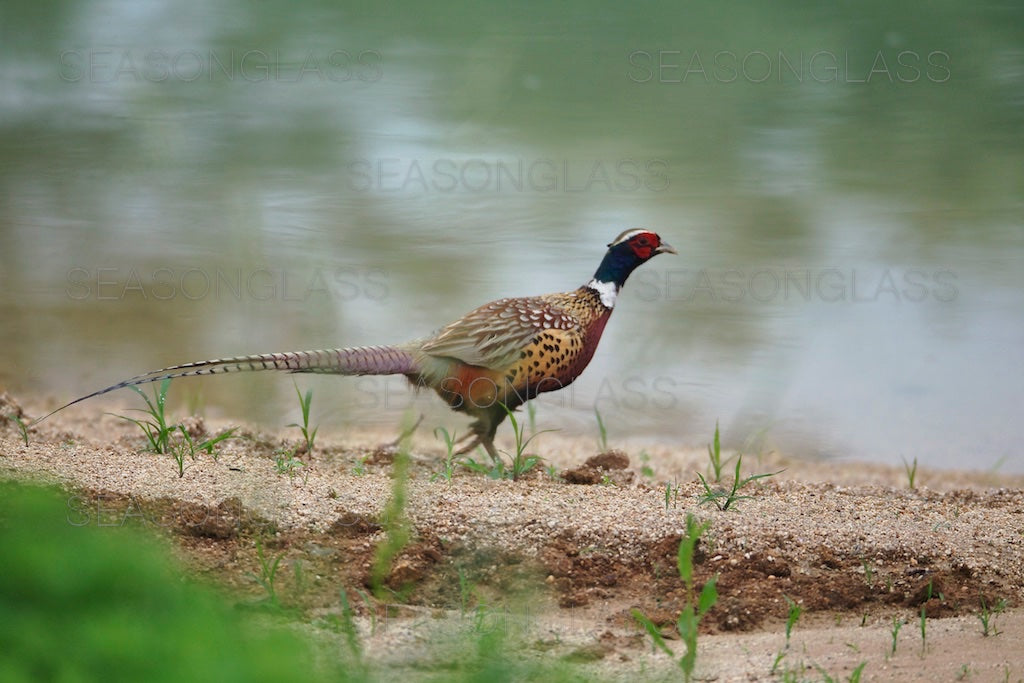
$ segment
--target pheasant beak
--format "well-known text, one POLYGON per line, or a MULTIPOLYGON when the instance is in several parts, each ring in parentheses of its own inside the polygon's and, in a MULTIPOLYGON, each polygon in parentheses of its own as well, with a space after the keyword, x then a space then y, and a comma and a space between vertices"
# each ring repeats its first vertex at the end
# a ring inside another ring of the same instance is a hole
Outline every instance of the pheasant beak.
POLYGON ((663 253, 678 254, 677 250, 668 243, 663 242, 655 249, 655 253, 663 253))

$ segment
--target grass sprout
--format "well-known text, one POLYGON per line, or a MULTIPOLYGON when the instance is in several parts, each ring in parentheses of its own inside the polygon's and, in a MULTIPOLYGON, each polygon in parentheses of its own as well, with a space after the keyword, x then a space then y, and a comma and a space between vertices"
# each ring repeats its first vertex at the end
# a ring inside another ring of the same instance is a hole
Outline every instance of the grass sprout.
POLYGON ((916 456, 915 456, 912 463, 908 463, 905 458, 901 457, 908 480, 908 489, 916 489, 915 481, 917 473, 918 462, 916 456))
POLYGON ((176 425, 168 424, 165 410, 167 394, 172 379, 163 379, 158 388, 154 388, 154 396, 152 401, 143 390, 136 386, 129 387, 144 399, 147 407, 143 409, 131 409, 147 414, 149 418, 140 420, 121 415, 115 416, 133 423, 140 428, 146 437, 148 444, 147 450, 159 454, 165 454, 169 452, 171 435, 176 430, 176 425))
POLYGON ((598 445, 601 453, 608 451, 607 430, 604 421, 598 408, 595 406, 594 410, 598 428, 599 436, 598 445))
POLYGON ((392 463, 392 488, 391 495, 382 514, 381 524, 385 532, 385 538, 376 548, 371 568, 370 583, 374 595, 379 599, 384 599, 389 589, 384 585, 395 559, 409 542, 412 534, 411 525, 405 514, 410 461, 409 450, 411 435, 411 430, 404 430, 405 437, 399 444, 392 463))
POLYGON ((128 421, 139 427, 144 434, 148 443, 147 450, 159 454, 170 454, 177 465, 178 477, 182 478, 187 467, 185 463, 186 458, 194 461, 199 450, 214 456, 214 447, 219 443, 233 437, 237 428, 231 428, 213 437, 197 443, 184 425, 169 420, 166 411, 166 402, 171 380, 167 378, 154 388, 152 400, 143 390, 136 386, 129 387, 144 399, 147 408, 131 409, 145 414, 149 417, 140 419, 114 414, 118 418, 128 421))
MULTIPOLYGON (((848 683, 860 683, 861 677, 867 662, 863 660, 851 673, 849 677, 846 679, 848 683)), ((838 683, 839 679, 831 675, 822 667, 814 662, 814 666, 822 676, 823 683, 838 683)), ((793 680, 797 680, 795 677, 793 680)))
POLYGON ((741 479, 742 454, 736 460, 732 485, 729 490, 718 488, 713 489, 702 474, 696 473, 704 489, 704 494, 700 496, 700 504, 712 503, 721 511, 726 511, 735 503, 740 500, 748 499, 752 496, 738 494, 740 490, 750 483, 761 479, 778 475, 782 470, 770 473, 763 473, 749 476, 741 479))
POLYGON ((678 483, 674 484, 671 482, 666 482, 665 487, 665 510, 669 509, 670 503, 674 508, 678 502, 679 492, 679 487, 678 483))
POLYGON ((543 430, 536 432, 525 438, 525 425, 520 425, 513 412, 507 406, 503 406, 508 416, 512 426, 515 442, 515 452, 512 456, 512 465, 511 472, 513 480, 517 480, 523 475, 531 470, 541 462, 541 458, 537 455, 525 453, 526 448, 532 440, 541 434, 555 430, 543 430))
POLYGON ((470 456, 466 456, 460 463, 461 466, 470 471, 485 475, 492 479, 504 479, 506 475, 506 469, 503 460, 494 461, 488 460, 483 462, 479 462, 470 456))
POLYGON ((446 447, 446 455, 442 465, 441 471, 433 474, 430 479, 433 482, 440 478, 451 484, 454 472, 457 465, 454 458, 456 439, 455 432, 449 432, 444 426, 440 426, 434 429, 434 434, 435 438, 442 438, 446 447))
POLYGON ((288 474, 289 478, 295 478, 299 468, 305 467, 305 463, 299 459, 295 457, 295 450, 294 449, 280 449, 274 452, 275 460, 275 471, 279 474, 288 474))
POLYGON ((1005 599, 999 599, 994 606, 990 606, 982 595, 980 598, 981 610, 977 616, 982 625, 982 635, 986 637, 990 635, 995 636, 1001 633, 996 627, 993 619, 1005 610, 1007 603, 1005 599))
POLYGON ((22 418, 14 412, 6 417, 16 424, 19 430, 20 435, 23 441, 25 446, 29 445, 28 427, 22 418))
POLYGON ((894 615, 892 621, 892 626, 890 630, 891 644, 889 655, 891 656, 895 655, 897 649, 898 637, 899 632, 905 623, 904 620, 894 615))
POLYGON ((169 437, 167 449, 176 463, 179 478, 183 478, 184 471, 186 470, 185 461, 186 456, 195 462, 197 451, 204 451, 208 454, 213 455, 215 445, 233 437, 236 428, 229 429, 216 436, 197 443, 185 427, 180 424, 175 427, 178 433, 175 438, 169 437))
POLYGON ((267 557, 264 550, 262 539, 257 538, 255 542, 259 567, 259 575, 249 572, 249 576, 259 583, 267 593, 269 602, 275 606, 279 605, 275 586, 277 572, 281 561, 286 553, 282 552, 271 558, 267 557))
POLYGON ((354 611, 351 606, 346 592, 343 587, 339 589, 341 608, 342 606, 339 622, 340 629, 345 638, 346 643, 349 650, 356 662, 361 666, 363 661, 363 650, 354 619, 354 611))
POLYGON ((801 616, 803 609, 799 604, 787 595, 783 595, 788 607, 787 618, 785 626, 785 647, 788 649, 790 643, 791 633, 793 628, 801 616))
POLYGON ((866 558, 861 558, 861 565, 863 569, 865 582, 868 587, 874 587, 874 568, 866 558))
POLYGON ((640 451, 639 458, 643 464, 641 468, 641 475, 648 478, 654 477, 654 469, 649 465, 650 459, 650 455, 645 451, 640 451))
POLYGON ((923 658, 927 651, 927 616, 926 603, 931 599, 932 591, 932 583, 929 581, 927 588, 926 600, 921 605, 919 615, 919 627, 921 638, 921 657, 923 658))
POLYGON ((302 424, 295 423, 291 423, 286 426, 299 428, 304 438, 307 453, 312 453, 316 436, 318 429, 318 425, 310 429, 309 418, 310 420, 310 410, 313 393, 312 389, 309 389, 303 394, 295 382, 295 388, 298 398, 300 406, 302 418, 302 424))
MULTIPOLYGON (((686 533, 681 540, 677 555, 677 569, 685 587, 685 603, 677 621, 677 628, 686 651, 679 659, 678 663, 686 682, 692 681, 696 662, 698 630, 699 622, 717 601, 718 595, 716 586, 717 575, 710 578, 697 595, 694 577, 694 555, 697 544, 701 536, 708 528, 708 523, 699 523, 693 516, 688 514, 686 520, 686 533)), ((645 630, 651 638, 654 646, 671 656, 675 656, 657 626, 638 609, 632 609, 632 616, 645 630)))
POLYGON ((358 458, 352 468, 351 471, 354 476, 362 476, 366 474, 366 463, 368 456, 364 455, 358 458))
POLYGON ((712 475, 714 483, 720 483, 722 470, 724 463, 721 458, 719 423, 716 420, 716 426, 713 439, 713 443, 708 445, 708 452, 712 475))

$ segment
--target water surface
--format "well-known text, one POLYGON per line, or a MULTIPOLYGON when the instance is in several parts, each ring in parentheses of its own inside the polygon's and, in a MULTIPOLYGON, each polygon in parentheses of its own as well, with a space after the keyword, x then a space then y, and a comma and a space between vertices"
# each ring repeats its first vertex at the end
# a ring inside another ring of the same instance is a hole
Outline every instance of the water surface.
MULTIPOLYGON (((0 384, 11 391, 65 399, 154 367, 220 355, 401 341, 425 334, 491 298, 571 289, 590 277, 608 240, 626 227, 650 226, 681 251, 648 264, 630 280, 590 369, 570 390, 540 399, 537 426, 595 435, 593 407, 601 409, 614 442, 703 444, 720 420, 726 444, 824 457, 1021 471, 1024 278, 1024 23, 1020 8, 993 3, 932 5, 927 17, 883 4, 814 10, 792 2, 737 7, 725 21, 716 10, 663 3, 598 11, 586 3, 508 9, 470 5, 366 7, 272 2, 261 5, 109 1, 5 9, 0 98, 0 342, 0 384)), ((290 378, 256 376, 183 381, 174 389, 178 403, 202 403, 209 412, 282 426, 297 416, 290 378)), ((324 429, 365 423, 396 424, 412 402, 398 378, 301 378, 314 389, 324 429)), ((464 424, 436 409, 430 419, 464 424)))

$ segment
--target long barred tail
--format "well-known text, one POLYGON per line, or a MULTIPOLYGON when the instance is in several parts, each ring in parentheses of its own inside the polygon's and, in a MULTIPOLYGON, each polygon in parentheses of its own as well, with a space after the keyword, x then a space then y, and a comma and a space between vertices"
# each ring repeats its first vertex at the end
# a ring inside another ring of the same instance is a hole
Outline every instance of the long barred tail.
POLYGON ((270 353, 193 362, 169 367, 139 375, 74 400, 60 407, 31 423, 33 425, 74 404, 119 389, 172 378, 254 371, 275 370, 293 373, 316 373, 350 375, 375 375, 408 374, 416 372, 415 362, 412 354, 403 348, 388 346, 368 346, 337 349, 270 353))

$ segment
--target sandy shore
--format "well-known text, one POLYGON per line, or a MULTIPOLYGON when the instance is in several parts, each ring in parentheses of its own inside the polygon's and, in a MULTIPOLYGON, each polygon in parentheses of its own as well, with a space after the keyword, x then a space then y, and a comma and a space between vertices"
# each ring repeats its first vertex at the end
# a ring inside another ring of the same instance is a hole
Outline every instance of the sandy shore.
MULTIPOLYGON (((605 468, 583 466, 596 452, 592 445, 546 433, 531 444, 544 463, 519 481, 499 480, 458 468, 450 482, 439 476, 444 452, 425 427, 413 438, 405 513, 414 533, 392 565, 387 584, 407 590, 404 607, 360 606, 370 655, 395 667, 438 656, 438 647, 424 645, 423 628, 457 630, 469 606, 537 645, 536 656, 567 657, 606 675, 628 679, 674 671, 666 654, 655 654, 629 614, 635 607, 663 626, 667 636, 686 595, 675 569, 675 553, 689 513, 710 525, 696 555, 698 584, 717 574, 719 601, 703 620, 698 674, 718 680, 770 680, 788 670, 820 680, 824 673, 844 681, 863 661, 862 680, 1020 680, 1024 675, 1024 612, 1024 477, 985 473, 920 470, 912 490, 903 467, 795 461, 775 454, 743 458, 743 475, 782 471, 747 485, 740 493, 750 496, 724 511, 699 503, 700 486, 694 472, 708 473, 707 454, 651 444, 624 448, 624 457, 604 457, 605 468), (978 616, 982 602, 1009 605, 993 622, 1001 634, 984 637, 978 616), (786 649, 787 597, 803 609, 786 649), (906 621, 891 652, 893 620, 906 621), (383 609, 390 628, 381 628, 370 612, 383 609), (922 644, 919 626, 923 609, 928 637, 922 644), (460 593, 460 577, 474 588, 460 593)), ((353 591, 366 585, 374 551, 387 532, 380 519, 392 494, 392 450, 380 447, 393 433, 319 434, 313 454, 297 451, 290 472, 276 461, 299 444, 297 430, 265 434, 256 426, 187 420, 197 438, 234 426, 241 437, 223 443, 216 458, 205 453, 186 460, 183 477, 170 455, 149 454, 137 428, 104 413, 104 405, 88 404, 61 413, 31 429, 27 446, 13 420, 0 423, 0 478, 62 483, 69 492, 69 522, 100 525, 143 524, 171 537, 188 567, 245 596, 261 590, 245 575, 254 563, 254 537, 269 537, 274 550, 305 569, 305 585, 290 570, 281 577, 281 590, 315 631, 316 618, 337 609, 337 585, 353 591)), ((42 415, 44 406, 4 396, 1 414, 42 415)), ((498 446, 512 447, 508 429, 498 446)))

